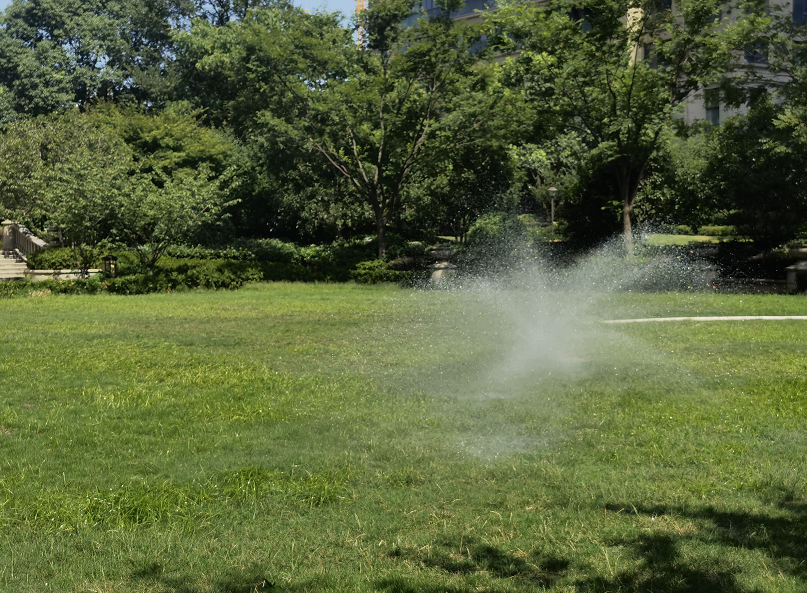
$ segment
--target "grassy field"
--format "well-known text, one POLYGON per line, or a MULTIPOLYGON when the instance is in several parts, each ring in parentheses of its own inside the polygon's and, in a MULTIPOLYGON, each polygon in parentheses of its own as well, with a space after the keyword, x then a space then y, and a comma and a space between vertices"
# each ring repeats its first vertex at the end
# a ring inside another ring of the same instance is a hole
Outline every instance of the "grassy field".
POLYGON ((687 294, 589 296, 486 291, 422 292, 386 287, 275 284, 252 286, 237 292, 195 292, 162 295, 22 298, 0 301, 0 591, 152 592, 355 591, 425 593, 552 591, 754 592, 807 591, 807 322, 716 322, 603 326, 601 319, 674 315, 807 314, 807 300, 798 296, 687 294))
POLYGON ((679 246, 688 245, 694 243, 717 243, 736 240, 736 237, 725 237, 701 235, 678 235, 653 233, 647 235, 646 240, 647 244, 658 246, 679 246))

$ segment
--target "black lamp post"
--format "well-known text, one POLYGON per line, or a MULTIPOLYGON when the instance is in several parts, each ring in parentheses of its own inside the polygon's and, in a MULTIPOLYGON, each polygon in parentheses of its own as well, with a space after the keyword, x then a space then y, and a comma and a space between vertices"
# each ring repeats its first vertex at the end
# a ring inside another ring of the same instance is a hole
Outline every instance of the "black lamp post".
POLYGON ((554 212, 555 198, 558 192, 558 191, 555 187, 551 187, 547 190, 550 196, 551 204, 551 224, 554 229, 554 212))
POLYGON ((118 258, 112 255, 108 255, 102 258, 103 272, 105 276, 110 277, 115 277, 117 272, 117 262, 118 258))

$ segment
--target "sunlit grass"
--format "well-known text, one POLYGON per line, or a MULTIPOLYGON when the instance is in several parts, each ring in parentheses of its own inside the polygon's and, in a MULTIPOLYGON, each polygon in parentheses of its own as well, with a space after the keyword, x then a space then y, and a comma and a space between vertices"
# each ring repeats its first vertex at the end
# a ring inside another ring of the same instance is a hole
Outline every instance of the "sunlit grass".
POLYGON ((516 341, 534 310, 586 296, 566 294, 533 303, 528 292, 513 294, 403 290, 392 287, 275 284, 249 287, 241 291, 122 297, 54 297, 0 301, 4 355, 0 361, 0 589, 7 591, 486 591, 803 591, 807 586, 807 342, 807 323, 758 321, 602 326, 599 319, 692 315, 806 314, 804 297, 776 295, 620 294, 597 296, 560 326, 581 339, 567 342, 558 332, 516 341))
POLYGON ((682 246, 697 243, 719 243, 729 241, 733 241, 740 240, 736 237, 728 236, 686 235, 678 235, 655 233, 650 233, 645 235, 644 239, 647 244, 657 246, 682 246))

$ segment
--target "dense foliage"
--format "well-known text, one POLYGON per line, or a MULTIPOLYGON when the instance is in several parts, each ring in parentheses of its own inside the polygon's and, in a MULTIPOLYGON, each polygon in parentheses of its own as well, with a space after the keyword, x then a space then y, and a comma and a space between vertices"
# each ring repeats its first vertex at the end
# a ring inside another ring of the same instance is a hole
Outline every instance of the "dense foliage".
MULTIPOLYGON (((286 1, 94 0, 13 1, 0 18, 0 217, 19 220, 38 233, 57 226, 77 268, 88 269, 98 249, 133 249, 144 272, 154 275, 160 260, 182 245, 237 245, 238 240, 327 245, 373 238, 376 258, 392 261, 409 240, 435 244, 442 235, 473 243, 489 222, 530 214, 532 239, 594 243, 622 230, 628 255, 633 251, 632 229, 637 222, 698 227, 731 225, 763 246, 775 246, 800 235, 807 210, 804 188, 807 101, 804 47, 789 14, 766 11, 746 0, 729 5, 711 0, 681 0, 672 12, 652 0, 557 0, 540 4, 509 1, 479 19, 452 20, 462 0, 445 0, 426 13, 415 0, 380 0, 348 22, 338 13, 302 11, 286 1), (684 123, 682 106, 705 95, 740 112, 717 128, 701 121, 684 123), (767 70, 741 57, 750 55, 768 58, 767 70)), ((340 273, 349 275, 358 262, 349 261, 340 273)), ((292 256, 276 265, 302 265, 292 256)))

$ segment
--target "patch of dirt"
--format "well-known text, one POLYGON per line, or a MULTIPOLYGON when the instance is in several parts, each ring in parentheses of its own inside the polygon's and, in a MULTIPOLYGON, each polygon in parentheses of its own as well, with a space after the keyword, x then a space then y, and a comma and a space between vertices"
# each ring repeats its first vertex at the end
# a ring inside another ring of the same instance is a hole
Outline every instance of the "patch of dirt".
POLYGON ((25 409, 34 409, 38 407, 38 404, 22 404, 21 403, 20 408, 25 409))
POLYGON ((7 428, 2 425, 0 425, 0 435, 11 435, 17 432, 17 429, 7 428))

